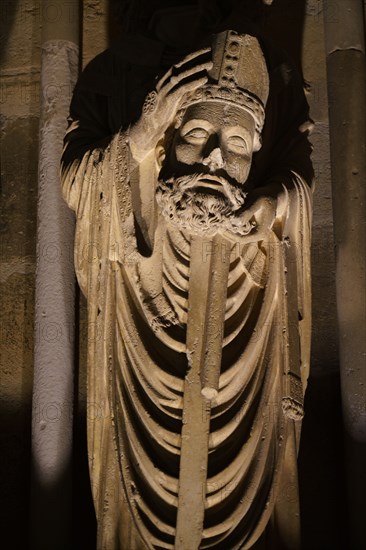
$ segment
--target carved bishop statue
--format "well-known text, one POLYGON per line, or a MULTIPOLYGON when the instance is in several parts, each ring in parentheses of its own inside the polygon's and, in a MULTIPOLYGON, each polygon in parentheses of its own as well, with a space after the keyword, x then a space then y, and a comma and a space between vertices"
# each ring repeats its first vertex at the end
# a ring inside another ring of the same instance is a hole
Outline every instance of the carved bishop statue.
MULTIPOLYGON (((211 46, 187 55, 156 81, 155 89, 147 94, 138 119, 105 139, 86 139, 97 132, 74 103, 63 162, 63 186, 65 199, 76 214, 75 266, 79 284, 89 303, 88 399, 101 413, 88 424, 88 443, 91 480, 98 525, 98 550, 165 549, 188 550, 204 549, 299 548, 299 516, 296 461, 308 367, 310 316, 310 278, 308 253, 310 242, 310 182, 307 108, 291 67, 266 50, 255 36, 227 30, 213 36, 211 46)), ((101 121, 95 103, 95 129, 101 121)))

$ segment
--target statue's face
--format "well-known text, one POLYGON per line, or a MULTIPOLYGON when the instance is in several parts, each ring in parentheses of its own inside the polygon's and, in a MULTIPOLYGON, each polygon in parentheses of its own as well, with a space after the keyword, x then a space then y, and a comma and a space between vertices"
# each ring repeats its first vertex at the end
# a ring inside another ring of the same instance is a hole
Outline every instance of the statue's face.
POLYGON ((187 229, 214 233, 219 230, 241 233, 244 231, 241 219, 245 197, 244 184, 248 177, 251 165, 255 134, 255 122, 251 115, 239 107, 221 102, 207 102, 190 106, 186 111, 180 126, 176 131, 160 174, 157 190, 157 200, 163 214, 171 223, 187 229))
MULTIPOLYGON (((182 122, 175 135, 171 151, 171 164, 177 163, 180 174, 185 164, 188 175, 192 166, 197 170, 200 166, 203 173, 207 173, 208 180, 218 175, 224 177, 228 176, 238 184, 244 184, 248 177, 251 165, 255 132, 255 122, 251 115, 239 107, 221 102, 208 102, 193 105, 187 109, 182 122)), ((204 188, 205 182, 202 182, 204 188)))

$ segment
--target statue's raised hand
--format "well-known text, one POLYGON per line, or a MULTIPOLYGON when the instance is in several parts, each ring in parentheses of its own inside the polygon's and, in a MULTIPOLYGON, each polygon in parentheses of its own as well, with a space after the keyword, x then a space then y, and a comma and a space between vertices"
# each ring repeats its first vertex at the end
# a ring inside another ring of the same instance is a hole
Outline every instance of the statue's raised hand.
POLYGON ((207 73, 212 67, 212 62, 206 58, 211 48, 205 48, 191 54, 175 65, 157 82, 156 89, 148 94, 144 103, 140 119, 130 128, 129 139, 132 156, 137 162, 141 162, 151 150, 153 150, 165 132, 173 122, 178 110, 185 95, 204 85, 208 81, 207 73))
POLYGON ((242 239, 246 242, 252 242, 267 239, 269 233, 273 228, 277 213, 278 203, 279 199, 286 200, 287 195, 281 182, 275 182, 254 190, 248 195, 247 204, 242 216, 243 224, 249 229, 247 235, 242 239))
POLYGON ((265 196, 260 196, 255 201, 244 213, 248 223, 251 223, 253 228, 250 234, 251 240, 260 240, 265 239, 272 227, 275 220, 276 210, 276 201, 273 197, 265 196))

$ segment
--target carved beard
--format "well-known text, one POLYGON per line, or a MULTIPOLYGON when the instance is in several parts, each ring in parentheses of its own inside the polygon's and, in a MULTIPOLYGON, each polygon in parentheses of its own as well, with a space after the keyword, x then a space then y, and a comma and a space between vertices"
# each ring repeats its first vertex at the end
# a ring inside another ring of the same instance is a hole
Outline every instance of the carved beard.
POLYGON ((243 190, 229 182, 225 178, 204 174, 193 174, 175 178, 174 177, 164 180, 159 180, 156 192, 156 199, 163 215, 168 222, 181 228, 207 235, 212 235, 220 231, 243 235, 247 235, 253 227, 251 223, 244 223, 242 206, 243 206, 246 194, 243 190), (211 187, 207 187, 207 183, 211 183, 211 187))

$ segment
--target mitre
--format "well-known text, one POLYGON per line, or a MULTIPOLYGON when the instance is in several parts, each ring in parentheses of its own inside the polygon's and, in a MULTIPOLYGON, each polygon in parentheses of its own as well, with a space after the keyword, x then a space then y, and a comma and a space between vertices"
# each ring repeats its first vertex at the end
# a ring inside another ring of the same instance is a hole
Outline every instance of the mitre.
POLYGON ((228 104, 232 103, 250 113, 254 118, 257 134, 261 133, 265 117, 265 108, 269 91, 269 77, 265 59, 257 38, 247 34, 240 34, 231 30, 214 35, 212 50, 213 67, 208 73, 209 80, 205 85, 188 94, 183 101, 182 107, 183 111, 192 104, 202 102, 220 101, 228 104))

